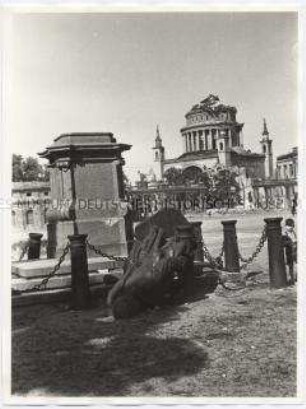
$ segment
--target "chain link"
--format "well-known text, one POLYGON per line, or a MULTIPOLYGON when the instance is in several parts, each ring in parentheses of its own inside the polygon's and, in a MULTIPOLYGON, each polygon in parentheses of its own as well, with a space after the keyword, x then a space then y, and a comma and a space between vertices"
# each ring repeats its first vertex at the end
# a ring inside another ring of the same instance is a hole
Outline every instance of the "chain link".
POLYGON ((203 249, 204 257, 207 259, 214 269, 215 268, 219 269, 223 268, 222 262, 222 258, 224 251, 224 245, 222 245, 222 248, 220 254, 217 258, 213 258, 208 249, 203 239, 202 243, 203 247, 203 249))
MULTIPOLYGON (((49 281, 52 277, 56 275, 57 271, 60 269, 61 265, 70 249, 70 243, 67 243, 57 263, 54 267, 53 269, 40 283, 29 289, 19 291, 17 290, 13 290, 13 292, 19 293, 23 293, 35 291, 40 291, 45 290, 49 281)), ((19 278, 24 278, 19 275, 20 274, 13 273, 13 275, 19 278)))
POLYGON ((27 241, 24 246, 22 250, 21 254, 18 260, 19 262, 22 261, 22 260, 24 257, 29 247, 29 241, 27 241))
POLYGON ((248 265, 254 261, 254 260, 258 255, 264 246, 265 243, 267 238, 266 225, 263 229, 261 236, 255 250, 249 258, 244 258, 239 251, 239 259, 244 263, 241 265, 241 269, 245 269, 248 265))
POLYGON ((126 261, 129 259, 128 257, 118 256, 109 255, 109 254, 102 252, 102 250, 98 247, 88 242, 90 241, 86 240, 86 244, 89 249, 93 251, 97 254, 110 260, 117 261, 126 261))

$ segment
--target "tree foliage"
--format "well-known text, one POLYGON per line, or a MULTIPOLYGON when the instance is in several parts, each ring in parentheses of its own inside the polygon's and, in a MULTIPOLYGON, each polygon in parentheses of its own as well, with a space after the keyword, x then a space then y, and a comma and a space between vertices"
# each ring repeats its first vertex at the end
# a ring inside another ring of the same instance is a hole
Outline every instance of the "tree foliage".
POLYGON ((13 154, 12 163, 12 176, 13 182, 41 181, 49 181, 49 172, 46 166, 39 163, 37 158, 30 157, 24 158, 20 155, 13 154))
POLYGON ((220 166, 210 169, 203 168, 203 169, 194 166, 183 170, 172 167, 167 170, 164 175, 166 181, 169 186, 198 186, 203 188, 211 199, 215 201, 221 201, 224 203, 237 203, 239 199, 240 188, 237 179, 238 174, 233 169, 224 168, 220 166))

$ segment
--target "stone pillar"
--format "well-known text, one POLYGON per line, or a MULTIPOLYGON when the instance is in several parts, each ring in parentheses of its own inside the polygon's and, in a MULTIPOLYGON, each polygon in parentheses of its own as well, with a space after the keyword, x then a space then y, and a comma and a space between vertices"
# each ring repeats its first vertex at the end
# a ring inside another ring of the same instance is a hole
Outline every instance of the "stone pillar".
POLYGON ((203 131, 198 131, 199 145, 199 150, 201 150, 202 152, 203 148, 203 131))
POLYGON ((188 152, 188 145, 187 134, 184 134, 185 146, 185 152, 188 152))
POLYGON ((130 145, 117 143, 112 133, 74 133, 61 135, 55 139, 53 144, 38 155, 49 160, 50 164, 51 199, 52 205, 47 214, 47 222, 57 222, 56 240, 57 244, 57 252, 56 257, 60 255, 67 242, 67 236, 73 233, 88 234, 88 239, 92 244, 100 246, 104 252, 115 255, 127 255, 127 244, 125 226, 125 219, 127 211, 127 204, 124 199, 124 193, 121 169, 124 163, 120 153, 131 148, 130 145))
POLYGON ((225 270, 232 272, 236 272, 240 271, 239 260, 239 255, 237 239, 236 230, 236 226, 237 220, 228 220, 226 221, 222 221, 223 226, 224 238, 224 250, 225 270))
POLYGON ((189 133, 187 134, 188 140, 188 152, 191 152, 191 134, 189 133))
POLYGON ((196 148, 196 133, 194 132, 192 132, 192 137, 193 151, 194 151, 198 150, 196 148))
POLYGON ((208 140, 208 149, 210 149, 211 151, 212 147, 212 131, 213 130, 209 129, 208 140))
POLYGON ((195 134, 195 138, 196 144, 195 142, 196 147, 196 151, 199 151, 200 149, 200 145, 199 134, 196 130, 195 134))
POLYGON ((270 286, 273 288, 282 288, 287 286, 287 280, 285 263, 284 258, 284 249, 282 241, 281 223, 282 219, 280 216, 276 218, 268 218, 264 219, 266 223, 268 245, 269 265, 270 286))
POLYGON ((206 130, 204 130, 204 150, 207 151, 208 149, 208 136, 206 132, 206 130))

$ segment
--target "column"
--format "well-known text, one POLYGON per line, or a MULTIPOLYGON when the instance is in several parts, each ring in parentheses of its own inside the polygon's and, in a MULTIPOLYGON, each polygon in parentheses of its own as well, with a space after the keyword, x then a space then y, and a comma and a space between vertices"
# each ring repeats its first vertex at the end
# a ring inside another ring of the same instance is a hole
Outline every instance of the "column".
POLYGON ((216 131, 214 128, 211 133, 212 134, 211 141, 211 146, 213 150, 214 147, 214 143, 216 132, 216 131))
POLYGON ((191 133, 188 133, 189 148, 189 152, 193 151, 192 150, 192 144, 191 133))
POLYGON ((228 141, 229 145, 229 149, 230 148, 233 146, 232 143, 232 129, 228 129, 229 141, 228 139, 229 143, 228 141))
POLYGON ((212 149, 212 138, 211 140, 212 136, 210 128, 208 131, 207 138, 207 148, 208 150, 212 149))
POLYGON ((199 140, 197 131, 195 131, 194 133, 193 131, 194 143, 195 147, 195 151, 198 151, 199 149, 199 140))
POLYGON ((185 134, 183 134, 183 139, 184 147, 184 151, 187 152, 188 150, 187 139, 187 135, 185 134))
POLYGON ((203 150, 202 136, 201 136, 203 133, 203 131, 198 131, 198 138, 199 150, 203 150))

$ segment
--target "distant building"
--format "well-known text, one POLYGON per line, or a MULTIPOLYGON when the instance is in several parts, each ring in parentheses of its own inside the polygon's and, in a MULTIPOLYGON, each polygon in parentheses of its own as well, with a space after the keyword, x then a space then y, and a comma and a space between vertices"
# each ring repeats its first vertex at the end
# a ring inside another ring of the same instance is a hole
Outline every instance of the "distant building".
POLYGON ((277 171, 276 175, 277 179, 295 179, 297 178, 298 170, 298 148, 294 147, 291 152, 288 153, 277 157, 276 169, 277 171))
POLYGON ((210 169, 218 164, 227 168, 231 167, 243 168, 248 178, 269 178, 273 176, 273 164, 272 141, 269 134, 265 120, 264 121, 264 127, 261 138, 262 152, 256 153, 244 148, 242 133, 243 123, 239 123, 236 118, 237 110, 235 107, 221 104, 218 97, 210 94, 209 96, 190 109, 185 116, 186 120, 186 124, 181 130, 181 137, 183 148, 183 153, 179 157, 171 159, 165 159, 165 151, 159 131, 157 133, 154 149, 154 161, 159 163, 160 173, 161 180, 166 170, 172 167, 179 168, 190 173, 190 168, 210 169))
POLYGON ((46 224, 46 208, 49 203, 50 186, 49 182, 42 182, 35 181, 31 182, 13 182, 12 195, 12 209, 11 213, 12 225, 14 231, 23 231, 34 232, 43 228, 46 224))
POLYGON ((289 153, 278 156, 276 162, 275 178, 260 180, 253 180, 252 183, 253 190, 255 197, 255 201, 257 202, 261 200, 260 198, 264 197, 266 202, 270 203, 277 202, 281 204, 284 208, 288 208, 292 207, 293 201, 297 199, 298 191, 297 175, 298 173, 298 150, 296 146, 289 153))
MULTIPOLYGON (((254 152, 245 148, 242 131, 244 124, 237 121, 237 109, 233 106, 222 104, 217 96, 211 94, 198 104, 194 105, 185 115, 186 123, 180 130, 183 154, 175 158, 167 158, 159 128, 157 127, 155 142, 153 148, 153 155, 155 180, 141 188, 153 189, 165 186, 165 173, 171 168, 179 169, 186 178, 191 181, 191 186, 195 186, 197 178, 200 172, 220 167, 234 170, 238 175, 236 179, 240 187, 241 194, 246 208, 262 205, 276 201, 284 207, 289 207, 292 199, 297 193, 297 148, 293 149, 290 153, 278 156, 275 169, 273 158, 273 141, 270 135, 265 118, 263 122, 263 129, 259 138, 261 147, 260 152, 254 152)), ((136 188, 140 189, 139 182, 136 188)))

